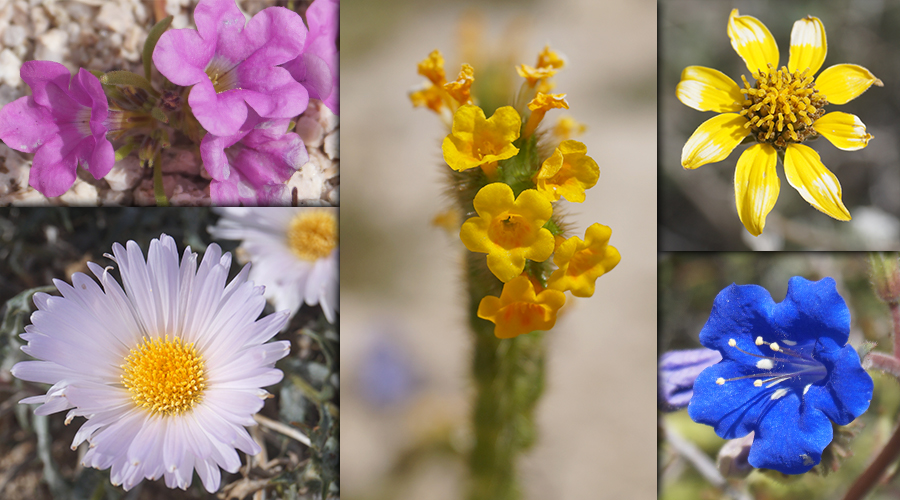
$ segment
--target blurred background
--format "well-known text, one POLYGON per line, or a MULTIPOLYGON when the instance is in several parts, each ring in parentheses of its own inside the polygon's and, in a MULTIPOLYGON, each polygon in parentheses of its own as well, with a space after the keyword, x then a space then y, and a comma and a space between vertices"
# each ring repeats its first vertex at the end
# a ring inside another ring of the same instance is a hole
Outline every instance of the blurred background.
POLYGON ((537 410, 538 442, 520 463, 524 499, 655 498, 652 393, 656 290, 656 171, 653 166, 656 143, 656 3, 648 0, 617 2, 591 0, 472 2, 344 0, 342 7, 342 285, 343 368, 342 489, 347 499, 459 499, 465 490, 470 402, 471 338, 466 326, 462 265, 464 248, 457 236, 433 225, 431 220, 451 203, 444 193, 445 169, 440 147, 447 130, 434 113, 411 105, 407 93, 424 82, 415 65, 435 49, 443 51, 447 76, 454 79, 462 62, 460 32, 483 32, 474 50, 481 56, 517 53, 507 69, 514 77, 513 62, 532 64, 545 43, 566 56, 569 64, 555 78, 555 92, 566 93, 571 110, 549 112, 545 124, 568 114, 588 127, 579 138, 600 166, 602 176, 583 204, 563 204, 575 234, 595 221, 609 226, 613 231, 610 243, 621 251, 622 260, 616 269, 599 279, 593 298, 575 300, 548 336, 547 387, 537 410))
POLYGON ((737 0, 730 2, 712 2, 701 0, 659 0, 659 176, 660 250, 775 250, 788 249, 879 250, 900 248, 900 124, 896 121, 900 107, 900 2, 893 0, 803 0, 784 3, 776 0, 737 0), (691 64, 718 69, 739 83, 742 73, 752 81, 743 61, 733 49, 725 29, 731 8, 738 8, 741 14, 754 16, 766 25, 778 43, 781 64, 787 64, 792 23, 810 14, 822 20, 827 34, 828 53, 822 69, 841 62, 865 66, 884 82, 884 88, 873 87, 847 105, 827 105, 826 112, 837 110, 858 115, 874 138, 864 150, 843 152, 822 137, 808 144, 820 154, 823 164, 837 176, 842 187, 844 203, 854 218, 849 222, 839 222, 811 207, 785 180, 782 166, 778 168, 781 181, 781 192, 762 235, 755 238, 746 231, 736 214, 733 183, 736 160, 747 146, 739 146, 727 159, 687 172, 679 163, 684 143, 701 123, 714 116, 714 112, 699 112, 677 101, 675 92, 682 70, 691 64))
MULTIPOLYGON (((790 277, 799 276, 815 281, 829 276, 835 279, 838 292, 847 303, 851 313, 850 342, 858 350, 866 341, 877 343, 876 349, 890 352, 892 323, 888 307, 877 298, 870 284, 868 255, 861 253, 807 253, 770 254, 750 253, 670 253, 661 255, 659 269, 659 354, 675 349, 700 348, 698 334, 709 317, 716 294, 731 284, 757 284, 767 289, 777 303, 784 299, 790 277)), ((840 428, 857 436, 844 448, 849 452, 838 470, 824 476, 809 473, 798 476, 753 472, 744 480, 732 481, 732 494, 725 494, 702 476, 691 462, 684 458, 692 453, 685 445, 674 446, 664 431, 660 433, 659 476, 660 500, 691 500, 701 498, 749 498, 782 499, 809 498, 822 499, 841 498, 865 467, 884 446, 894 429, 900 410, 900 391, 893 378, 871 370, 876 389, 869 410, 849 426, 840 428)), ((697 446, 710 465, 714 463, 719 450, 726 441, 716 436, 712 427, 691 422, 686 410, 660 414, 660 427, 697 446)), ((897 471, 893 470, 868 499, 875 500, 899 498, 900 488, 895 480, 897 471)))
MULTIPOLYGON (((11 500, 38 500, 61 498, 76 500, 260 499, 271 498, 312 499, 324 480, 337 480, 338 442, 326 442, 338 433, 337 361, 325 350, 337 351, 337 327, 326 322, 320 309, 303 306, 275 340, 291 340, 291 354, 276 364, 285 374, 283 381, 266 389, 275 396, 267 401, 260 415, 277 424, 290 424, 311 438, 313 449, 272 429, 267 425, 258 425, 249 431, 265 451, 252 460, 239 452, 243 465, 237 474, 224 472, 218 496, 205 492, 197 475, 188 491, 166 488, 164 480, 143 481, 128 492, 109 483, 109 472, 79 466, 80 453, 70 449, 73 437, 85 419, 78 417, 68 426, 64 425, 65 411, 42 417, 34 416, 34 405, 18 405, 20 399, 46 392, 48 385, 26 382, 13 378, 9 370, 16 362, 31 359, 18 348, 24 343, 19 337, 34 308, 32 296, 38 286, 46 293, 57 294, 51 280, 58 279, 71 283, 71 275, 77 271, 90 275, 86 262, 113 267, 112 274, 121 285, 121 278, 114 262, 104 256, 115 242, 137 241, 146 257, 150 241, 164 232, 174 238, 180 256, 187 245, 202 256, 212 239, 207 230, 219 217, 207 208, 99 208, 0 208, 0 498, 11 500)), ((215 241, 234 256, 229 280, 241 270, 238 241, 215 241)), ((263 314, 275 312, 269 304, 263 314)))

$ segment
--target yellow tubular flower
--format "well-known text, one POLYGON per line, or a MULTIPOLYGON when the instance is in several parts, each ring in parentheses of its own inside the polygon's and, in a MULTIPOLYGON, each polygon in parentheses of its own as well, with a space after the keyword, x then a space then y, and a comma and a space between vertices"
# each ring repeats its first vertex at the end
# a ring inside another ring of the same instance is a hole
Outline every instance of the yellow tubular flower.
POLYGON ((444 63, 444 60, 440 51, 434 50, 429 56, 418 64, 418 73, 427 78, 436 86, 442 86, 446 81, 445 72, 443 67, 444 63))
POLYGON ((569 105, 565 99, 566 94, 551 94, 537 93, 536 97, 528 103, 528 107, 531 112, 522 135, 528 137, 534 132, 546 113, 549 109, 560 108, 569 109, 569 105))
POLYGON ((554 249, 554 236, 542 226, 549 220, 552 214, 552 205, 543 195, 532 189, 525 190, 516 199, 511 188, 503 183, 494 183, 484 186, 474 197, 474 208, 479 216, 468 219, 461 227, 460 238, 469 251, 483 253, 487 253, 487 264, 492 273, 503 282, 508 282, 523 272, 527 258, 540 263, 550 257, 554 249))
POLYGON ((617 248, 607 245, 611 234, 611 228, 594 222, 586 231, 584 241, 577 237, 571 237, 561 244, 554 255, 554 263, 559 268, 552 273, 548 281, 548 288, 563 291, 571 291, 576 297, 590 297, 594 292, 596 279, 600 276, 613 269, 620 261, 620 255, 617 248))
POLYGON ((599 167, 593 159, 586 155, 587 149, 583 143, 572 140, 567 140, 562 143, 549 158, 545 160, 535 177, 536 189, 550 201, 556 201, 563 197, 572 202, 583 202, 585 198, 585 191, 597 183, 600 173, 599 167))
POLYGON ((467 104, 471 104, 470 88, 474 81, 474 70, 472 66, 468 64, 463 64, 459 75, 458 80, 444 84, 444 88, 460 105, 467 104))
POLYGON ((558 70, 550 67, 544 68, 535 68, 525 64, 516 65, 517 74, 528 81, 529 86, 533 87, 538 81, 554 76, 558 70))
POLYGON ((565 296, 563 292, 548 289, 536 294, 533 285, 526 275, 521 275, 505 284, 499 298, 492 296, 487 296, 482 299, 477 310, 478 317, 495 323, 494 335, 502 339, 511 338, 538 330, 551 330, 555 324, 558 310, 565 304, 565 296))
POLYGON ((440 88, 433 85, 431 85, 423 89, 416 91, 410 93, 409 97, 414 107, 425 106, 437 113, 440 113, 442 108, 445 106, 444 97, 444 93, 440 88))
POLYGON ((813 78, 824 63, 827 51, 825 31, 820 19, 810 16, 795 22, 792 30, 789 63, 779 68, 779 49, 769 30, 758 20, 750 16, 740 16, 736 8, 729 16, 727 31, 733 47, 742 58, 755 82, 752 86, 742 74, 743 89, 731 78, 714 69, 695 66, 686 68, 676 89, 677 98, 694 109, 721 113, 700 125, 687 141, 682 151, 682 167, 688 169, 723 160, 749 135, 757 142, 740 155, 735 174, 735 195, 738 214, 746 229, 755 236, 762 233, 767 215, 774 205, 781 187, 775 169, 779 152, 783 153, 785 173, 790 185, 812 206, 838 220, 849 221, 850 215, 841 200, 841 187, 836 177, 821 163, 819 155, 801 143, 820 134, 841 150, 856 150, 865 147, 871 138, 861 120, 854 115, 840 112, 825 113, 825 104, 844 104, 857 97, 873 85, 882 86, 882 82, 866 69, 858 65, 840 64, 829 67, 813 78))
POLYGON ((497 161, 510 158, 518 153, 518 149, 511 144, 519 137, 521 118, 514 108, 507 106, 499 108, 490 119, 486 119, 482 109, 473 105, 462 105, 453 116, 452 133, 444 139, 442 146, 444 159, 453 170, 461 171, 480 166, 490 168, 496 166, 497 161))
POLYGON ((581 135, 586 131, 587 127, 583 124, 568 116, 560 118, 552 130, 552 134, 561 142, 568 140, 581 135))
POLYGON ((560 69, 564 67, 565 61, 563 57, 550 49, 549 44, 539 53, 536 68, 547 68, 560 69))

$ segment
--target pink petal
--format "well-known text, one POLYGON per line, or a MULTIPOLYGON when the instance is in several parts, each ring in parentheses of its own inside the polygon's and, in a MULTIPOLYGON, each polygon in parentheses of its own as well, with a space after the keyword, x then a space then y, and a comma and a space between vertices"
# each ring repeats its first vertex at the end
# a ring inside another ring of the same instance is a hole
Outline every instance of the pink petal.
POLYGON ((177 85, 190 86, 205 80, 209 83, 209 79, 204 70, 212 59, 215 52, 215 38, 205 40, 196 30, 188 29, 166 31, 160 38, 154 50, 152 58, 155 66, 166 78, 177 85))
POLYGON ((26 61, 22 66, 20 70, 20 75, 23 81, 31 87, 32 91, 32 96, 37 103, 48 108, 54 104, 47 95, 46 90, 47 84, 52 84, 61 89, 68 89, 71 77, 71 74, 67 68, 59 63, 51 61, 26 61))
POLYGON ((43 143, 47 141, 58 131, 58 127, 54 121, 50 112, 45 108, 37 104, 31 95, 17 99, 0 109, 0 138, 7 146, 18 151, 31 153, 37 150, 43 143))

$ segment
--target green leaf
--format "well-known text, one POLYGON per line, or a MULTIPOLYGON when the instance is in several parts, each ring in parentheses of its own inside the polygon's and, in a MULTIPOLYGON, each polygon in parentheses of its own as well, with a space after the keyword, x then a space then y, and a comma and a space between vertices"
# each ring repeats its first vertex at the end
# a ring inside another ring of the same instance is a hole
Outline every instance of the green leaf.
POLYGON ((112 71, 103 75, 100 79, 102 84, 111 85, 129 85, 135 87, 142 88, 155 97, 159 97, 159 93, 155 90, 148 80, 141 76, 135 73, 127 71, 112 71))
POLYGON ((150 81, 151 77, 152 54, 159 39, 163 32, 167 30, 173 19, 171 15, 159 21, 159 22, 152 27, 145 42, 142 55, 142 58, 146 79, 150 81))

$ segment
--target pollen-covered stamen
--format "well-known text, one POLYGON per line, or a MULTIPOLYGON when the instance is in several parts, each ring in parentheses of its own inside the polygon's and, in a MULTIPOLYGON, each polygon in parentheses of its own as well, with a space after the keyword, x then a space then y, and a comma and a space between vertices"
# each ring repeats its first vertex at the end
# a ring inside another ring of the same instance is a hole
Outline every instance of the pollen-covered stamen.
POLYGON ((217 56, 209 64, 205 70, 217 94, 230 90, 240 89, 239 83, 234 70, 237 66, 217 56))
POLYGON ((769 62, 767 71, 756 73, 756 85, 751 87, 746 77, 742 76, 744 87, 741 91, 746 99, 740 103, 744 108, 739 114, 746 116, 748 120, 745 127, 750 129, 759 142, 769 143, 783 150, 788 143, 799 143, 818 134, 811 125, 825 113, 824 107, 828 100, 816 90, 813 75, 807 75, 808 71, 790 73, 785 66, 778 70, 769 62))
MULTIPOLYGON (((742 353, 760 359, 752 366, 761 371, 728 379, 720 378, 716 380, 716 385, 723 385, 727 382, 745 379, 754 378, 753 387, 769 389, 777 385, 787 382, 792 386, 797 384, 799 393, 799 387, 806 386, 807 391, 809 385, 816 383, 827 375, 827 371, 824 365, 813 357, 813 344, 798 345, 796 341, 781 341, 793 348, 786 348, 781 346, 776 342, 767 342, 760 336, 753 342, 758 346, 767 345, 773 352, 773 356, 764 356, 748 352, 738 347, 735 339, 729 339, 728 346, 742 353)), ((778 399, 784 396, 790 388, 778 390, 772 395, 772 399, 778 399)))
POLYGON ((128 389, 135 404, 150 411, 152 414, 177 415, 188 411, 198 403, 206 386, 206 382, 203 359, 192 343, 186 344, 178 337, 170 339, 167 334, 164 338, 143 339, 142 343, 125 358, 125 364, 121 365, 123 372, 121 379, 124 386, 128 389))
POLYGON ((337 220, 332 212, 315 210, 310 212, 301 212, 291 220, 287 234, 288 246, 294 254, 304 260, 313 261, 326 257, 337 247, 339 238, 337 220))

